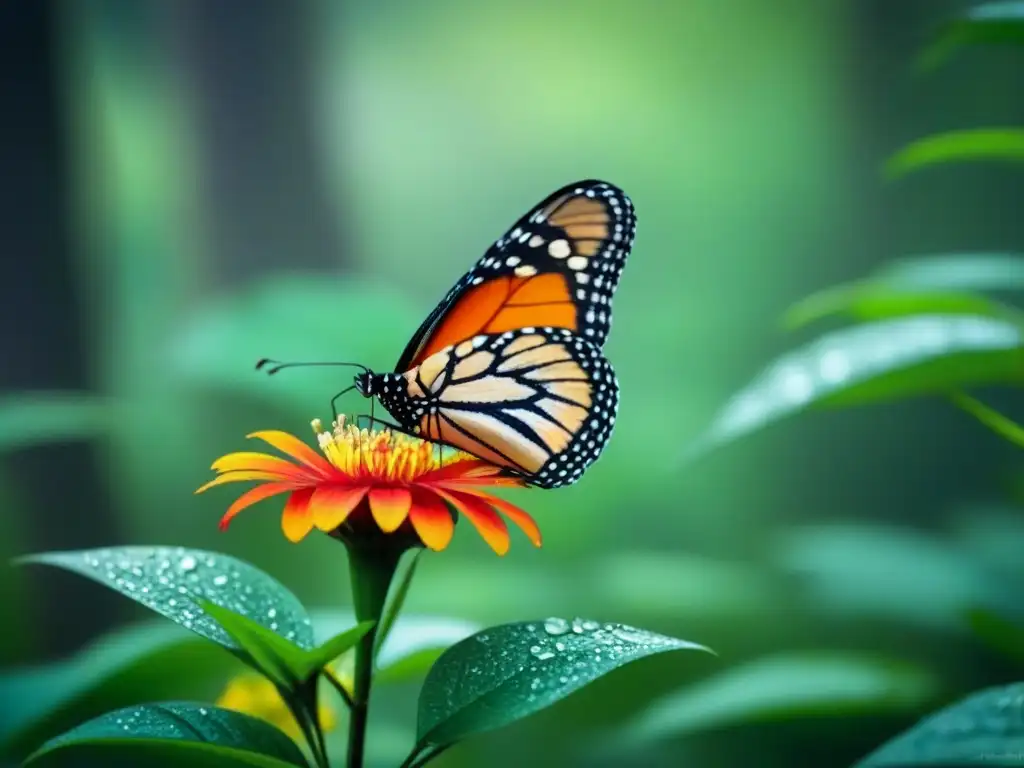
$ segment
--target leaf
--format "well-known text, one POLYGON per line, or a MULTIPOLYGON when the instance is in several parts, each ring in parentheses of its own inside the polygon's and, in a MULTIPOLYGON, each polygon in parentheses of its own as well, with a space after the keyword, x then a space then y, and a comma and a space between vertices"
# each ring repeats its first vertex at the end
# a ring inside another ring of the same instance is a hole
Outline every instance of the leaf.
POLYGON ((355 646, 361 638, 367 634, 373 627, 376 622, 370 621, 365 621, 336 635, 318 647, 306 653, 306 665, 307 675, 322 669, 355 646))
POLYGON ((160 619, 139 623, 104 635, 73 657, 53 663, 6 670, 0 678, 0 740, 4 754, 23 755, 46 739, 108 708, 136 703, 145 695, 189 696, 205 695, 221 684, 227 671, 221 651, 179 626, 160 619), (182 668, 185 664, 189 671, 187 678, 164 674, 167 669, 182 668))
POLYGON ((442 747, 474 734, 492 730, 525 717, 551 705, 598 678, 630 662, 665 651, 680 650, 711 651, 703 646, 619 624, 605 624, 579 619, 569 621, 553 618, 541 622, 504 624, 484 630, 448 649, 431 668, 419 696, 416 752, 431 746, 442 747))
POLYGON ((1012 420, 978 400, 961 392, 953 392, 950 397, 953 403, 963 410, 971 415, 994 432, 1009 441, 1024 448, 1024 428, 1012 420))
POLYGON ((867 324, 827 334, 798 350, 781 356, 731 399, 714 417, 711 425, 690 449, 688 458, 749 433, 809 407, 844 406, 931 394, 944 394, 968 385, 1020 381, 1024 373, 1021 329, 1011 324, 991 318, 963 315, 923 315, 867 324))
POLYGON ((113 408, 109 401, 85 393, 52 391, 11 394, 0 398, 0 451, 11 451, 38 445, 93 437, 104 432, 112 422, 113 408))
POLYGON ((197 603, 204 613, 211 618, 230 635, 242 650, 247 661, 274 682, 287 689, 295 689, 309 677, 303 649, 254 621, 201 598, 197 603))
POLYGON ((106 714, 83 724, 45 744, 26 761, 26 765, 51 766, 93 764, 111 768, 115 766, 178 766, 186 764, 192 768, 222 766, 253 766, 264 768, 306 767, 307 763, 299 749, 291 739, 265 721, 233 711, 198 703, 172 702, 131 707, 106 714))
POLYGON ((378 652, 390 633, 394 623, 401 611, 409 591, 423 549, 416 549, 410 554, 408 562, 395 586, 393 595, 385 608, 381 621, 381 626, 376 638, 374 652, 378 652))
POLYGON ((990 610, 983 608, 973 608, 968 611, 968 622, 975 634, 992 648, 1009 658, 1024 663, 1024 626, 1010 621, 990 610))
POLYGON ((982 44, 1001 44, 1024 45, 1024 3, 1016 1, 984 2, 969 9, 961 15, 943 24, 934 38, 921 55, 917 66, 924 71, 933 69, 946 60, 954 52, 965 45, 982 44))
POLYGON ((306 649, 314 647, 312 625, 304 608, 294 595, 269 575, 249 564, 227 555, 201 550, 165 547, 133 547, 45 553, 20 558, 19 562, 55 566, 90 578, 113 589, 202 636, 234 651, 242 650, 237 641, 197 604, 197 599, 204 599, 252 620, 261 626, 306 649))
POLYGON ((1024 256, 1012 253, 988 252, 972 253, 952 253, 900 258, 888 263, 875 273, 876 280, 890 287, 902 289, 911 288, 940 291, 948 290, 963 291, 1024 290, 1024 256))
POLYGON ((884 170, 888 178, 895 179, 926 168, 942 164, 974 162, 1024 163, 1024 129, 1012 128, 979 128, 960 130, 931 135, 910 143, 896 153, 886 162, 884 170))
POLYGON ((851 715, 913 711, 936 695, 937 683, 933 675, 914 665, 873 655, 827 652, 779 654, 750 661, 661 698, 623 729, 623 742, 628 745, 678 737, 697 732, 752 722, 803 717, 838 717, 851 715))
POLYGON ((1019 766, 1024 749, 1024 682, 1003 687, 995 687, 976 692, 924 719, 856 764, 855 768, 908 768, 912 766, 925 766, 957 768, 969 765, 1001 766, 1019 766))

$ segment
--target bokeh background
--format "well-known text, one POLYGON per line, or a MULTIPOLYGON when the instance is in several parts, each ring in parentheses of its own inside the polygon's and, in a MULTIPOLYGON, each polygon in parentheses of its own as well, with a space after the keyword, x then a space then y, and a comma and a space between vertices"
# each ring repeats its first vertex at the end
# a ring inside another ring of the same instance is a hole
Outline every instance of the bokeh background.
MULTIPOLYGON (((57 0, 0 6, 1 155, 0 358, 0 555, 123 544, 177 544, 223 551, 251 561, 287 584, 311 607, 347 604, 347 574, 341 549, 326 537, 286 544, 273 503, 255 508, 223 535, 215 525, 232 491, 193 496, 215 456, 243 448, 247 431, 279 428, 302 435, 349 377, 330 370, 299 371, 269 379, 252 370, 258 357, 354 360, 385 370, 436 300, 514 220, 553 189, 580 178, 605 178, 628 191, 638 211, 638 238, 616 298, 615 328, 606 347, 624 390, 616 433, 600 462, 574 488, 516 496, 543 526, 543 550, 519 538, 502 561, 465 531, 445 554, 425 556, 407 606, 416 613, 495 623, 560 615, 626 622, 713 646, 720 656, 666 655, 617 673, 541 715, 449 751, 437 765, 847 765, 930 710, 970 689, 1014 679, 1015 669, 969 633, 962 611, 978 602, 1010 603, 1024 582, 1024 520, 1015 504, 1018 451, 939 399, 804 415, 687 464, 680 457, 720 405, 769 359, 803 339, 783 332, 779 314, 797 298, 905 255, 955 250, 1011 250, 1024 242, 1020 171, 966 166, 886 184, 880 165, 901 144, 935 130, 1024 121, 1019 51, 977 50, 925 78, 913 74, 912 61, 935 22, 960 5, 938 0, 537 2, 344 2, 57 0), (603 741, 664 695, 699 687, 682 725, 617 757, 603 741), (785 716, 762 717, 763 701, 782 705, 785 716)), ((0 658, 11 669, 60 660, 145 614, 118 596, 63 573, 2 567, 0 573, 0 658)), ((396 765, 411 742, 416 684, 382 690, 374 712, 379 765, 396 765)), ((185 684, 188 654, 150 675, 156 688, 185 684)), ((225 680, 194 674, 195 696, 216 695, 225 680)), ((355 395, 345 410, 366 411, 355 395)))

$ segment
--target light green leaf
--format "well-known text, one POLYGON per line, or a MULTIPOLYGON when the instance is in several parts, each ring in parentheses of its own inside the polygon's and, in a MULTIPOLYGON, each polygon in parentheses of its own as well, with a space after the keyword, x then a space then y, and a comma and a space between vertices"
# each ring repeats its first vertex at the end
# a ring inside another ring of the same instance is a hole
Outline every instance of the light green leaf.
POLYGON ((973 397, 959 392, 955 392, 951 394, 951 401, 960 408, 971 415, 994 432, 1009 441, 1024 448, 1024 428, 1012 420, 973 397))
POLYGON ((968 385, 1019 382, 1024 376, 1024 353, 1021 328, 992 318, 969 315, 923 315, 866 324, 824 335, 808 345, 780 357, 737 394, 713 417, 712 424, 689 451, 689 458, 810 407, 845 406, 933 394, 945 394, 968 385))
POLYGON ((280 687, 293 690, 309 678, 304 650, 290 641, 250 619, 203 599, 197 599, 197 604, 205 614, 211 618, 234 639, 242 651, 243 658, 280 687))
POLYGON ((314 647, 311 622, 304 608, 295 596, 276 580, 250 564, 220 553, 182 548, 133 546, 79 551, 45 553, 20 558, 19 562, 54 566, 88 577, 140 603, 192 631, 233 651, 242 650, 236 640, 197 604, 197 600, 204 599, 250 619, 265 628, 306 649, 314 647))
POLYGON ((911 143, 894 154, 885 164, 885 173, 888 178, 895 179, 926 168, 943 164, 973 162, 1024 163, 1024 128, 979 128, 954 131, 928 136, 911 143))
POLYGON ((236 712, 198 703, 171 702, 137 706, 112 712, 85 723, 45 744, 25 762, 28 766, 61 766, 102 765, 106 768, 144 766, 192 767, 249 766, 264 768, 306 767, 307 763, 294 741, 265 721, 236 712))
POLYGON ((432 667, 420 692, 417 731, 417 753, 430 746, 446 746, 474 734, 492 730, 525 717, 551 705, 598 678, 630 662, 661 652, 676 650, 710 650, 697 644, 622 625, 552 618, 545 621, 514 623, 489 628, 449 648, 432 667))
POLYGON ((107 400, 83 393, 71 392, 31 392, 6 395, 0 399, 0 452, 15 450, 42 444, 94 437, 105 432, 114 417, 114 409, 111 403, 107 400))
POLYGON ((829 717, 914 711, 936 696, 937 683, 933 675, 914 665, 871 655, 817 652, 781 654, 758 659, 732 668, 711 678, 670 694, 655 702, 623 730, 623 742, 629 744, 675 738, 696 732, 759 721, 804 717, 829 717))
POLYGON ((1012 253, 986 252, 971 253, 952 253, 900 258, 887 263, 875 273, 875 280, 895 289, 906 289, 911 288, 936 291, 992 291, 1024 289, 1024 256, 1012 253))
POLYGON ((996 2, 985 2, 968 9, 961 15, 943 24, 932 41, 919 58, 918 65, 921 70, 931 70, 946 60, 954 52, 965 45, 984 44, 1001 44, 1024 45, 1024 2, 1000 0, 996 2))
POLYGON ((968 621, 972 629, 977 636, 993 649, 1016 661, 1024 662, 1024 625, 1013 622, 986 608, 972 608, 968 613, 968 621))
POLYGON ((924 719, 856 764, 855 768, 907 768, 914 766, 957 768, 972 765, 1019 767, 1024 749, 1024 683, 1016 684, 982 690, 924 719))
POLYGON ((220 650, 181 627, 160 619, 129 626, 103 636, 71 658, 54 663, 7 670, 0 678, 0 742, 3 754, 23 755, 43 741, 109 708, 128 705, 154 694, 173 697, 209 695, 221 685, 230 668, 220 650), (187 667, 190 673, 185 677, 165 674, 165 669, 187 667))

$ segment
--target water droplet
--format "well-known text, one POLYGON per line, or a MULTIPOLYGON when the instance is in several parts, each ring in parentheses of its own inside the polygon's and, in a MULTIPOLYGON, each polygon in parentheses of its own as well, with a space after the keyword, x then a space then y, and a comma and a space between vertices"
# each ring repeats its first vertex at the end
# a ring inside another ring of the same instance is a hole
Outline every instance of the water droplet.
POLYGON ((591 620, 584 620, 582 623, 582 628, 586 631, 593 631, 598 630, 600 626, 598 622, 591 620))
POLYGON ((276 608, 272 607, 267 611, 267 617, 271 619, 275 618, 277 614, 277 612, 276 608))
POLYGON ((564 651, 566 647, 564 643, 558 641, 555 645, 556 650, 560 652, 564 651))
POLYGON ((573 633, 578 634, 582 634, 585 632, 583 619, 578 618, 573 619, 571 628, 573 633))
POLYGON ((205 708, 200 707, 198 711, 201 716, 205 716, 208 715, 208 710, 205 708))
POLYGON ((556 617, 552 617, 545 620, 544 627, 546 633, 553 636, 558 636, 566 634, 570 628, 569 623, 564 619, 556 617))
POLYGON ((172 598, 168 600, 168 606, 174 608, 177 604, 177 600, 173 598, 172 598))
POLYGON ((190 555, 183 556, 179 563, 179 569, 186 572, 194 570, 197 566, 196 558, 190 555))
POLYGON ((624 641, 632 643, 648 643, 651 639, 650 635, 640 630, 623 625, 624 626, 617 626, 611 631, 615 636, 624 641))
POLYGON ((217 576, 213 579, 213 584, 218 587, 226 585, 228 581, 228 577, 226 575, 222 574, 217 576))

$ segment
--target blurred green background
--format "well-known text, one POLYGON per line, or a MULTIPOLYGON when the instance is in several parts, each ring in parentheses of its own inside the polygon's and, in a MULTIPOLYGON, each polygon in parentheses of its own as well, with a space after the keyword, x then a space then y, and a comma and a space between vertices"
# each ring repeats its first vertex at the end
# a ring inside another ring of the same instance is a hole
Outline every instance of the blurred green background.
MULTIPOLYGON (((600 462, 572 489, 516 494, 545 531, 541 551, 519 537, 503 561, 463 530, 448 553, 424 557, 407 610, 489 624, 567 614, 628 623, 713 646, 719 658, 669 654, 621 671, 537 717, 450 750, 438 766, 590 765, 845 766, 949 698, 1018 674, 970 633, 963 612, 979 604, 1024 611, 1024 519, 1017 504, 1018 452, 945 403, 923 400, 802 417, 685 465, 679 458, 722 403, 770 358, 795 344, 778 319, 795 299, 903 256, 949 250, 1011 250, 1024 241, 1020 171, 967 165, 886 184, 880 165, 899 146, 930 131, 1024 121, 1020 51, 978 49, 927 78, 914 75, 912 60, 935 22, 962 5, 938 0, 606 2, 341 2, 66 0, 4 5, 0 19, 4 104, 2 205, 0 480, 0 555, 123 544, 173 544, 223 550, 270 571, 313 607, 347 603, 347 572, 339 546, 324 536, 291 547, 280 534, 278 508, 260 505, 222 535, 215 526, 233 491, 194 495, 215 456, 246 448, 246 432, 279 428, 303 436, 349 377, 315 369, 268 379, 252 371, 257 357, 354 360, 386 370, 432 305, 512 222, 553 189, 580 178, 607 178, 631 195, 639 215, 636 244, 616 299, 615 327, 605 350, 620 376, 622 401, 616 433, 600 462), (601 744, 656 699, 677 690, 691 691, 691 718, 617 757, 601 744)), ((0 568, 0 659, 13 668, 61 659, 141 615, 130 603, 67 574, 0 568)), ((373 711, 380 765, 396 765, 411 741, 415 685, 383 689, 373 711)), ((182 690, 189 654, 149 671, 149 692, 124 684, 122 699, 170 688, 192 697, 216 695, 225 680, 199 674, 182 690)))

